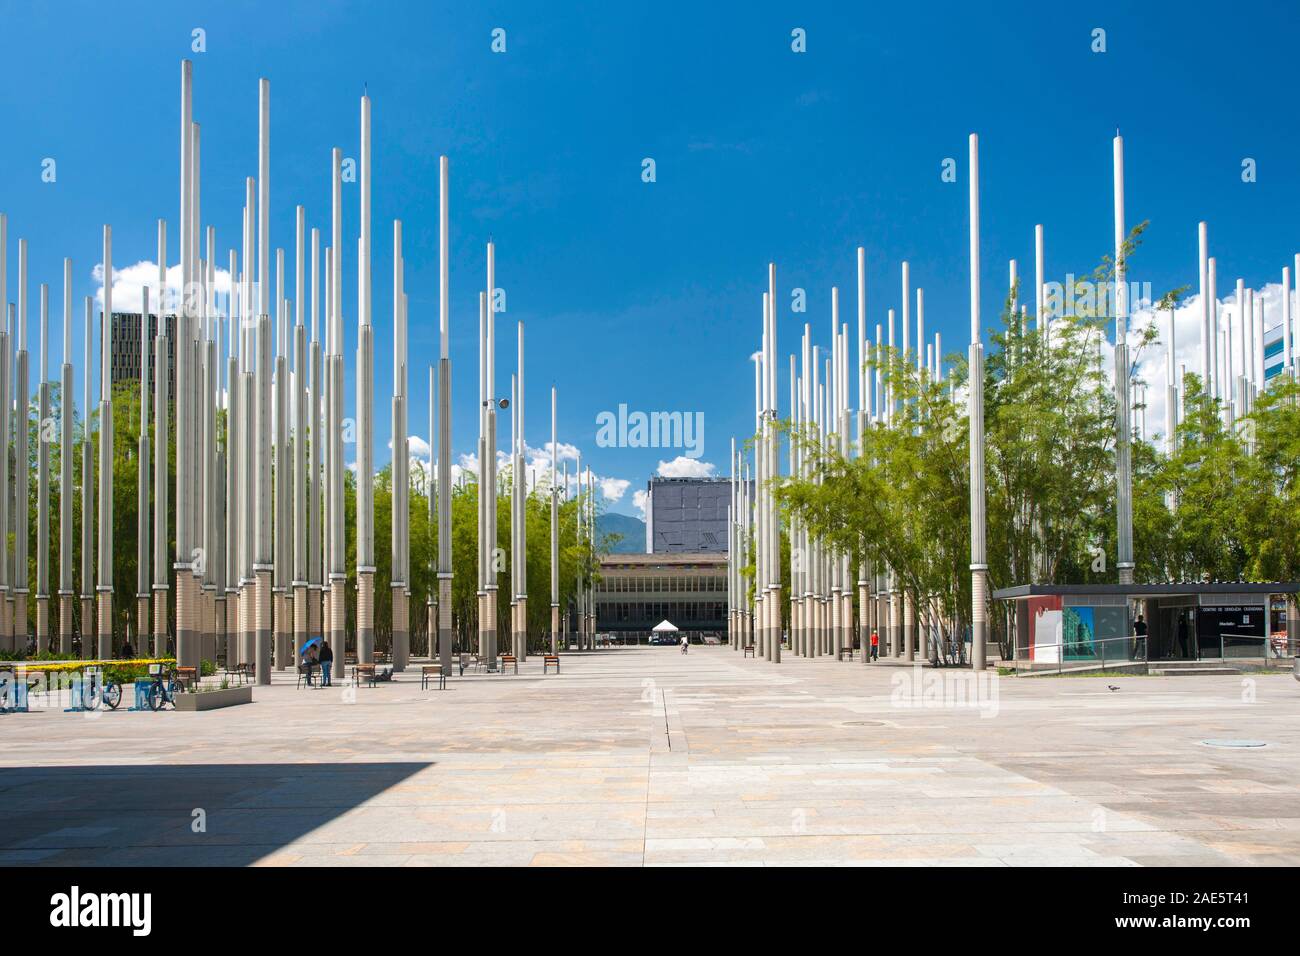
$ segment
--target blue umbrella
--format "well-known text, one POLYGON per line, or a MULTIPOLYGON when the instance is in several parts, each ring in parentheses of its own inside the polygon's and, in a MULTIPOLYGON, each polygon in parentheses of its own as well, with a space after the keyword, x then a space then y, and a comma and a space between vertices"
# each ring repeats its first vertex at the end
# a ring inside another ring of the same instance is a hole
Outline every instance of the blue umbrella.
POLYGON ((314 645, 320 643, 321 639, 318 637, 314 637, 307 641, 302 647, 299 652, 300 657, 304 656, 309 649, 314 645))

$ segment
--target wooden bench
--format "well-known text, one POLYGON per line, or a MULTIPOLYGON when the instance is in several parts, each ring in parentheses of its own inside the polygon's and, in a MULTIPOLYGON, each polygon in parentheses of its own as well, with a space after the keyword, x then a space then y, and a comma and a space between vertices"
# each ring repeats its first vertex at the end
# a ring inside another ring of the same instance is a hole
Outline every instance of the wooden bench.
POLYGON ((838 652, 837 659, 840 660, 844 660, 846 656, 850 661, 853 659, 854 651, 853 647, 841 647, 838 652))
POLYGON ((363 679, 367 681, 371 686, 375 686, 375 663, 358 663, 353 666, 352 675, 354 685, 359 687, 363 679))
POLYGON ((175 680, 178 690, 192 690, 196 688, 199 677, 198 667, 177 667, 175 670, 175 680))
POLYGON ((249 663, 238 663, 224 667, 224 675, 228 678, 233 677, 238 678, 240 683, 251 682, 253 678, 253 665, 249 663))
POLYGON ((548 672, 548 668, 553 665, 555 667, 557 674, 560 672, 560 659, 558 655, 544 655, 544 675, 548 672))
POLYGON ((445 689, 446 683, 446 676, 442 668, 441 664, 426 664, 422 666, 421 679, 421 686, 423 690, 427 688, 432 679, 437 678, 439 685, 439 689, 445 689))
POLYGON ((514 655, 506 654, 502 654, 500 658, 502 672, 508 665, 513 666, 514 674, 518 674, 518 660, 514 655))
POLYGON ((742 657, 755 657, 755 645, 751 642, 750 644, 744 645, 742 657))

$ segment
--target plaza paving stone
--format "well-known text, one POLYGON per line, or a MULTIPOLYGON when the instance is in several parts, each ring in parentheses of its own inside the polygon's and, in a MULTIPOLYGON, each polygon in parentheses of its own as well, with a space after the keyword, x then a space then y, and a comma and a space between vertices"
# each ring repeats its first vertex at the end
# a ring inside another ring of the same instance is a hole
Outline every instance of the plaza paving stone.
POLYGON ((1286 675, 989 679, 981 706, 969 706, 970 677, 948 672, 789 657, 780 665, 743 658, 726 647, 698 647, 685 656, 673 648, 623 648, 565 655, 562 673, 543 676, 540 656, 521 664, 519 675, 470 674, 449 680, 446 691, 420 691, 418 667, 387 686, 299 690, 288 673, 254 690, 254 704, 203 713, 65 713, 59 708, 0 717, 0 865, 514 866, 519 865, 1078 866, 1300 864, 1300 686, 1286 675), (1209 738, 1258 738, 1267 747, 1229 750, 1205 746, 1209 738))

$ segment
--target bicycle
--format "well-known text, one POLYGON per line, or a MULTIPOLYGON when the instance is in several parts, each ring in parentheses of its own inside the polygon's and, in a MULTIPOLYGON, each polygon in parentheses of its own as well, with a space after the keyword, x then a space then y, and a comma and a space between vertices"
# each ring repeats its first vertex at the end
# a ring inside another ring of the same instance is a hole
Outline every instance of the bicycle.
POLYGON ((163 682, 163 664, 150 664, 149 669, 150 675, 153 679, 148 691, 148 700, 150 709, 155 712, 160 711, 165 704, 170 703, 174 710, 176 706, 175 670, 170 670, 167 675, 167 681, 163 682))
POLYGON ((121 702, 122 688, 120 683, 109 679, 98 680, 94 678, 99 675, 98 671, 91 670, 83 674, 82 695, 83 705, 86 710, 98 710, 103 703, 111 710, 116 710, 121 702))

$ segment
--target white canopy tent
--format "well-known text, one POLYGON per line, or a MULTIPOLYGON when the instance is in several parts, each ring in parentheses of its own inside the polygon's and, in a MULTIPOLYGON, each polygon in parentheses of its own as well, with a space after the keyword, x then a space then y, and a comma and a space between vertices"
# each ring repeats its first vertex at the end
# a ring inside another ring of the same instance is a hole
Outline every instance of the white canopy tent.
POLYGON ((679 631, 679 629, 669 621, 665 619, 662 621, 652 629, 653 633, 659 634, 670 633, 674 633, 679 631))

